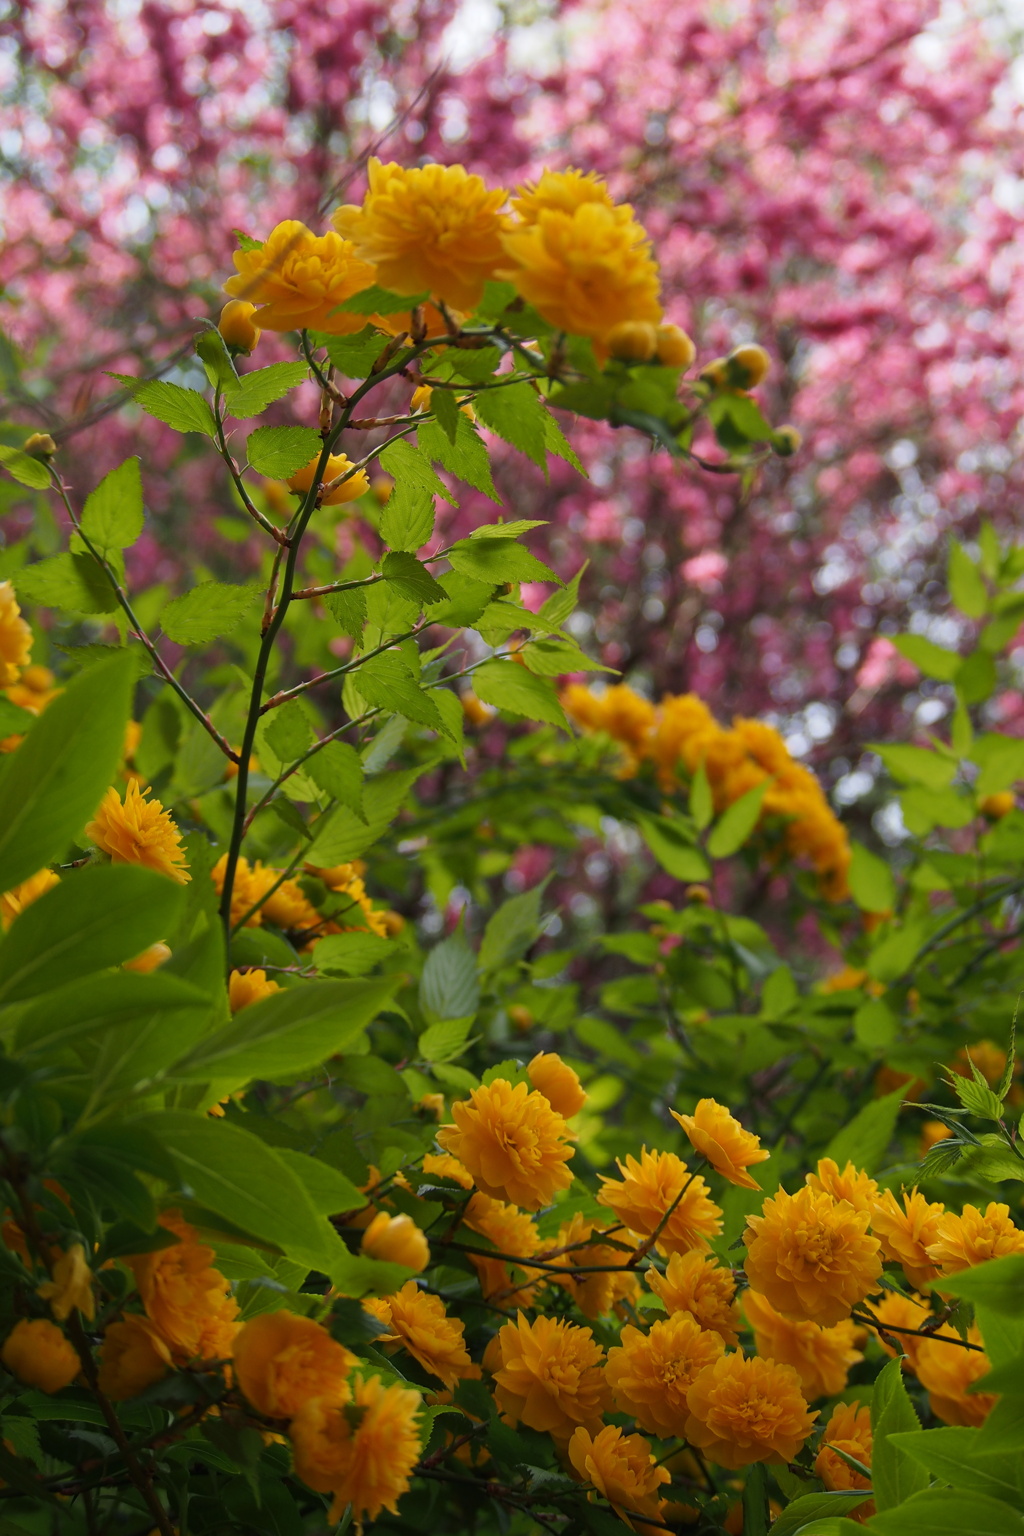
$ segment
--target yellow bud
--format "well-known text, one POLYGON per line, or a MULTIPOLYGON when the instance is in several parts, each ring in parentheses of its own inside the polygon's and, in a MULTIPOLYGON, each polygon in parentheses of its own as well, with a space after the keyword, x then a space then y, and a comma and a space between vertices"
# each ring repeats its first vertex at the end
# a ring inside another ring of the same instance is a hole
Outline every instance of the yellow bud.
POLYGON ((717 358, 708 363, 700 372, 698 376, 700 381, 716 389, 723 387, 728 379, 728 369, 727 360, 723 358, 717 358))
POLYGON ((526 1033, 533 1027, 534 1019, 530 1010, 521 1004, 514 1004, 509 1006, 507 1011, 509 1020, 518 1033, 526 1033))
POLYGON ((610 355, 619 360, 629 362, 648 362, 654 357, 657 345, 657 333, 653 323, 642 321, 623 321, 611 328, 606 337, 606 344, 610 355))
MULTIPOLYGON (((359 470, 342 483, 323 494, 321 505, 338 505, 354 500, 369 490, 369 481, 365 471, 359 470)), ((346 455, 330 455, 322 474, 321 482, 325 487, 354 467, 346 455)), ((286 482, 293 491, 305 493, 311 486, 319 459, 319 454, 286 482)))
POLYGON ((1009 791, 1004 791, 982 797, 979 803, 979 809, 984 816, 991 821, 998 821, 1016 808, 1016 800, 1013 793, 1009 791))
POLYGON ((771 358, 764 348, 755 344, 747 344, 734 349, 726 360, 730 383, 741 389, 753 389, 766 378, 771 368, 771 358))
POLYGON ((686 899, 692 903, 702 905, 707 905, 711 904, 711 895, 707 886, 699 884, 695 884, 687 887, 685 893, 686 899))
POLYGON ((696 347, 689 335, 679 327, 673 324, 664 324, 656 327, 656 353, 658 362, 665 366, 689 368, 696 357, 696 347))
POLYGON ((421 384, 414 391, 410 404, 410 413, 416 413, 422 411, 429 411, 433 390, 429 385, 421 384))
POLYGON ((32 456, 40 458, 49 458, 57 452, 57 444, 49 433, 32 433, 26 440, 23 446, 23 451, 32 456))
POLYGON ((232 353, 249 355, 260 341, 261 331, 252 318, 256 311, 256 305, 244 300, 234 299, 224 305, 219 318, 218 328, 225 343, 232 353))
POLYGON ((777 456, 788 457, 794 455, 802 445, 802 436, 796 428, 788 424, 781 427, 774 432, 771 439, 771 445, 777 456))

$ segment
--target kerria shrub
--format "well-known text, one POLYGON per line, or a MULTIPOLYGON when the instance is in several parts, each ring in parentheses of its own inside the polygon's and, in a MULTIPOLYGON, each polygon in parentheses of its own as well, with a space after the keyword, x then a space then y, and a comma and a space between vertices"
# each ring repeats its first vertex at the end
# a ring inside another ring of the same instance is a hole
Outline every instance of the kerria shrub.
POLYGON ((1023 609, 1024 556, 984 529, 977 551, 951 550, 951 591, 977 642, 964 657, 908 635, 902 653, 949 692, 950 738, 876 747, 894 781, 905 835, 890 857, 850 839, 817 783, 772 728, 751 719, 725 725, 694 695, 651 702, 600 674, 572 633, 576 586, 553 576, 537 521, 494 521, 447 545, 432 539, 435 501, 467 485, 497 501, 488 460, 494 438, 543 468, 550 453, 577 464, 560 423, 587 416, 675 455, 681 471, 755 478, 765 457, 799 450, 793 429, 766 422, 755 396, 770 361, 756 344, 697 366, 691 341, 661 316, 658 267, 642 227, 594 175, 546 173, 511 200, 458 167, 371 165, 367 196, 318 235, 294 220, 239 243, 227 306, 196 335, 195 383, 120 376, 109 407, 145 413, 181 433, 232 488, 241 543, 258 538, 261 562, 246 579, 133 591, 124 557, 144 527, 144 466, 131 457, 95 485, 41 433, 1 457, 38 516, 32 536, 5 549, 0 605, 0 1057, 3 1286, 0 1529, 6 1533, 313 1533, 332 1528, 614 1535, 619 1530, 798 1534, 1023 1532, 1024 1233, 1014 1220, 1024 1168, 1014 1117, 1021 1097, 1013 1046, 1024 821, 1014 802, 1024 745, 983 726, 1023 609), (600 839, 627 850, 639 904, 604 929, 560 917, 546 877, 496 902, 525 849, 564 859, 600 839), (427 893, 440 909, 458 887, 466 915, 440 940, 409 920, 427 893), (246 367, 264 329, 298 337, 297 360, 246 367), (251 424, 293 390, 307 425, 251 424), (641 899, 653 868, 673 898, 641 899))

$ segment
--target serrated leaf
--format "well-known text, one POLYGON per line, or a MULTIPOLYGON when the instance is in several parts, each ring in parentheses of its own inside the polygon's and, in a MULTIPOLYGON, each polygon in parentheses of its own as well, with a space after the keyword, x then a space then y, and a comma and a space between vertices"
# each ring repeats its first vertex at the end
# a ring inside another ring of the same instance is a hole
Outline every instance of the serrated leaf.
POLYGON ((524 581, 547 581, 561 584, 553 571, 513 538, 483 537, 465 539, 453 546, 447 554, 454 569, 477 580, 489 582, 493 585, 524 581))
POLYGON ((707 851, 712 858, 726 858, 738 851, 752 834, 760 818, 762 803, 770 783, 766 780, 745 793, 725 811, 707 838, 707 851))
POLYGON ((260 596, 260 589, 256 584, 240 586, 211 581, 203 583, 169 603, 161 612, 161 627, 170 640, 182 644, 203 644, 230 633, 238 626, 260 596))
POLYGON ((454 445, 458 431, 459 407, 454 391, 438 387, 432 390, 430 408, 438 425, 450 444, 454 445))
POLYGON ((665 870, 678 880, 690 881, 706 879, 710 873, 710 867, 700 848, 696 846, 684 827, 661 815, 649 814, 637 817, 637 824, 650 851, 665 870))
POLYGON ((872 1479, 876 1505, 879 1512, 894 1508, 928 1485, 929 1479, 925 1469, 900 1453, 889 1437, 901 1432, 912 1432, 920 1429, 920 1424, 902 1378, 902 1361, 898 1358, 889 1362, 876 1378, 871 1408, 873 1441, 872 1462, 872 1479))
POLYGON ((140 380, 130 375, 108 374, 122 384, 131 394, 137 404, 150 415, 179 432, 197 431, 212 438, 216 433, 216 425, 212 410, 204 396, 195 390, 163 381, 140 380))
POLYGON ((27 487, 35 489, 46 489, 51 483, 50 473, 44 464, 20 449, 0 442, 0 462, 17 482, 27 487))
POLYGON ((250 466, 259 473, 268 477, 286 479, 295 474, 320 453, 323 438, 314 429, 298 426, 264 426, 257 429, 247 437, 247 455, 250 466))
POLYGON ((394 586, 402 595, 412 599, 425 606, 430 606, 447 601, 447 594, 421 562, 412 553, 404 551, 388 551, 381 561, 381 571, 386 580, 394 586))
POLYGON ((491 601, 495 589, 492 583, 482 582, 454 571, 444 574, 440 581, 447 595, 447 602, 430 614, 433 621, 455 629, 471 625, 484 613, 491 601))
POLYGON ((131 457, 109 473, 87 497, 81 519, 82 533, 102 549, 123 549, 133 545, 143 530, 143 499, 139 458, 131 457))
POLYGON ((228 389, 238 385, 238 373, 233 360, 218 329, 211 325, 198 334, 195 341, 195 352, 203 364, 209 384, 215 387, 219 386, 228 389))
POLYGON ((390 339, 368 324, 355 335, 326 335, 321 338, 332 363, 345 378, 364 379, 371 373, 374 364, 390 339))
POLYGON ((404 658, 396 651, 388 651, 369 659, 359 667, 354 679, 359 692, 368 703, 404 717, 447 736, 449 732, 445 721, 432 698, 418 683, 404 658))
POLYGON ((308 717, 299 702, 292 699, 274 710, 262 733, 272 752, 284 766, 291 763, 301 756, 313 743, 314 733, 308 717))
POLYGON ((238 420, 258 415, 271 403, 281 398, 309 376, 305 362, 278 362, 242 375, 236 387, 224 392, 225 413, 238 420))
POLYGON ((552 593, 544 602, 538 612, 537 618, 553 630, 560 628, 575 610, 579 599, 579 587, 582 576, 587 567, 586 562, 563 590, 552 593))
POLYGON ((580 671, 615 671, 591 659, 574 641, 559 638, 532 640, 520 650, 519 654, 530 671, 540 676, 555 677, 580 671))
POLYGON ((337 311, 367 315, 377 314, 386 315, 410 311, 427 300, 430 296, 428 291, 411 295, 401 295, 377 285, 370 286, 352 295, 339 306, 337 311))
POLYGON ((350 744, 339 741, 331 741, 314 754, 304 766, 304 771, 323 792, 355 812, 357 816, 363 816, 363 788, 364 770, 358 754, 350 744))
POLYGON ((477 963, 482 974, 492 972, 522 957, 539 936, 541 925, 541 904, 547 881, 508 899, 492 914, 486 926, 480 948, 477 963))
POLYGON ((457 414, 455 437, 451 441, 435 422, 427 418, 417 429, 418 445, 431 461, 438 463, 447 471, 480 491, 500 506, 501 500, 494 487, 487 448, 478 432, 461 409, 457 414))
POLYGON ((382 468, 396 480, 396 486, 406 482, 412 487, 432 496, 440 496, 454 506, 458 505, 455 498, 436 474, 427 458, 417 447, 403 439, 389 443, 382 451, 378 459, 382 468))
POLYGON ((490 538, 505 539, 516 539, 522 534, 538 527, 547 526, 545 520, 518 519, 477 526, 468 536, 472 539, 490 538))
POLYGON ((921 636, 909 634, 896 637, 893 642, 898 651, 925 675, 943 681, 952 681, 960 668, 962 659, 959 654, 939 646, 921 636))
POLYGON ((13 581, 17 594, 25 600, 73 614, 102 614, 116 611, 118 604, 112 585, 94 558, 90 554, 66 552, 18 569, 13 574, 13 581))
POLYGON ((423 546, 430 537, 433 530, 435 518, 434 495, 406 482, 396 483, 383 510, 379 526, 380 538, 394 551, 413 552, 423 546))
POLYGON ((553 686, 548 680, 537 676, 513 662, 494 659, 484 663, 473 672, 472 679, 474 691, 481 700, 509 713, 533 720, 546 722, 565 728, 565 717, 553 686))
POLYGON ((356 588, 324 595, 325 606, 343 632, 359 642, 367 619, 367 597, 365 589, 356 588))
POLYGON ((543 413, 544 421, 545 444, 547 451, 561 458, 585 478, 589 478, 586 470, 566 438, 554 417, 545 409, 543 413))
POLYGON ((247 251, 262 250, 265 243, 253 237, 238 229, 233 229, 232 233, 238 244, 240 250, 247 251))
POLYGON ((475 401, 475 408, 482 423, 505 441, 522 452, 541 468, 546 470, 546 442, 545 411, 538 394, 530 383, 523 382, 481 391, 475 401))
POLYGON ((368 931, 358 930, 331 935, 319 941, 313 948, 313 963, 320 974, 355 976, 362 976, 396 950, 395 942, 368 931))

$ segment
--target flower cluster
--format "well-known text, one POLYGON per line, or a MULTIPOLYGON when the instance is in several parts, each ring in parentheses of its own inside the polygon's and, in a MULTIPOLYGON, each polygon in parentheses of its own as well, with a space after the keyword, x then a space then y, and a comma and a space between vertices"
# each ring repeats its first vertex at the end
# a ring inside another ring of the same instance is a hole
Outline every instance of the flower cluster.
POLYGON ((793 759, 783 739, 773 727, 756 720, 736 718, 731 729, 720 726, 703 700, 694 694, 667 695, 657 707, 624 684, 610 687, 599 694, 579 684, 570 684, 560 698, 568 716, 586 731, 605 733, 622 746, 625 755, 624 774, 635 774, 645 762, 652 764, 662 787, 669 791, 704 768, 715 809, 721 811, 758 786, 766 785, 758 824, 766 834, 778 827, 771 853, 806 860, 817 875, 822 892, 828 899, 838 901, 847 897, 850 851, 846 831, 834 814, 816 777, 793 759))

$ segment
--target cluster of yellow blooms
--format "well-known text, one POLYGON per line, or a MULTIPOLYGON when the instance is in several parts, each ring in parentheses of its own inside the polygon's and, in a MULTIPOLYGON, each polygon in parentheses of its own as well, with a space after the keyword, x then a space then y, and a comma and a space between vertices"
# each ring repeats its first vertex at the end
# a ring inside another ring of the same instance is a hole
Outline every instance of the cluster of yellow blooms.
MULTIPOLYGON (((394 1294, 364 1302, 388 1354, 405 1351, 440 1385, 427 1401, 445 1402, 461 1380, 489 1378, 502 1419, 551 1435, 563 1465, 637 1531, 681 1512, 662 1496, 670 1475, 647 1436, 683 1442, 723 1469, 792 1461, 805 1446, 820 1415, 811 1403, 840 1394, 869 1334, 917 1375, 939 1420, 960 1426, 983 1423, 996 1398, 967 1390, 990 1368, 975 1328, 966 1342, 939 1322, 919 1289, 989 1259, 1024 1250, 1024 1237, 1002 1204, 950 1213, 914 1189, 898 1198, 852 1165, 822 1159, 794 1194, 779 1189, 747 1221, 743 1271, 732 1271, 710 1251, 723 1220, 704 1177, 673 1153, 642 1150, 604 1178, 597 1199, 615 1220, 606 1230, 576 1213, 552 1239, 541 1240, 531 1214, 555 1202, 571 1181, 572 1117, 587 1099, 576 1073, 555 1054, 540 1054, 527 1067, 529 1083, 496 1078, 457 1102, 422 1164, 423 1176, 471 1192, 461 1225, 490 1239, 495 1250, 472 1250, 483 1293, 517 1314, 490 1338, 478 1363, 471 1358, 461 1321, 449 1315, 444 1300, 409 1278, 394 1294), (588 1327, 542 1312, 544 1286, 569 1293, 586 1317, 622 1320, 618 1343, 606 1350, 588 1327), (883 1262, 900 1265, 911 1290, 881 1289, 883 1262), (604 1422, 610 1413, 630 1416, 632 1428, 604 1422), (744 1328, 751 1333, 755 1354, 739 1346, 744 1328)), ((99 1356, 100 1388, 116 1402, 133 1397, 174 1368, 231 1364, 228 1378, 266 1432, 287 1434, 297 1477, 333 1498, 332 1519, 349 1507, 356 1522, 395 1508, 420 1459, 422 1393, 374 1375, 319 1322, 282 1309, 240 1323, 228 1281, 212 1266, 213 1253, 175 1210, 160 1220, 176 1243, 127 1260, 140 1306, 104 1323, 99 1356)), ((95 1317, 94 1279, 77 1244, 36 1291, 54 1315, 18 1321, 1 1351, 4 1364, 24 1382, 51 1393, 70 1383, 81 1369, 81 1358, 58 1326, 75 1309, 95 1317)), ((672 1112, 707 1170, 735 1186, 758 1189, 750 1171, 769 1155, 723 1106, 704 1098, 689 1115, 672 1112)), ((430 1243, 411 1216, 389 1212, 384 1181, 371 1168, 365 1207, 338 1217, 344 1231, 362 1233, 362 1252, 422 1271, 431 1261, 430 1243)), ((870 1414, 852 1401, 834 1407, 813 1467, 829 1490, 870 1486, 840 1453, 871 1467, 870 1414)), ((3 1240, 30 1263, 22 1234, 8 1222, 3 1240)), ((864 1503, 853 1516, 863 1521, 874 1507, 864 1503)), ((415 1199, 404 1173, 395 1179, 415 1199)))
MULTIPOLYGON (((0 695, 19 707, 35 715, 40 714, 57 694, 53 673, 46 667, 30 663, 33 644, 32 630, 23 617, 11 583, 3 580, 0 584, 0 695)), ((0 740, 0 753, 7 753, 15 749, 23 738, 19 733, 0 740)))
POLYGON ((236 273, 224 287, 234 297, 221 316, 221 333, 236 350, 251 352, 262 329, 289 331, 307 328, 331 334, 356 333, 369 321, 392 335, 415 330, 412 313, 369 316, 339 307, 374 284, 418 304, 430 296, 422 314, 429 333, 448 331, 448 319, 434 305, 444 306, 456 320, 480 304, 487 280, 507 281, 553 328, 590 339, 600 361, 610 354, 632 361, 657 360, 671 366, 689 366, 695 354, 692 342, 677 326, 663 324, 659 271, 648 237, 628 204, 615 204, 604 181, 595 173, 545 171, 536 182, 522 186, 513 198, 457 165, 408 169, 371 158, 364 201, 335 210, 332 231, 318 235, 294 219, 277 224, 263 244, 235 252, 236 273))
POLYGON ((815 775, 794 761, 778 731, 763 722, 737 717, 731 729, 721 726, 697 694, 667 695, 657 707, 626 685, 612 686, 600 694, 575 683, 564 690, 560 700, 570 718, 587 731, 606 733, 625 750, 625 775, 635 774, 643 763, 652 763, 662 789, 672 791, 683 775, 690 779, 703 765, 716 811, 722 811, 758 785, 767 784, 761 811, 761 825, 773 817, 785 822, 783 846, 792 857, 806 859, 817 874, 823 894, 830 900, 844 900, 848 893, 848 873, 851 856, 846 832, 832 811, 815 775))

